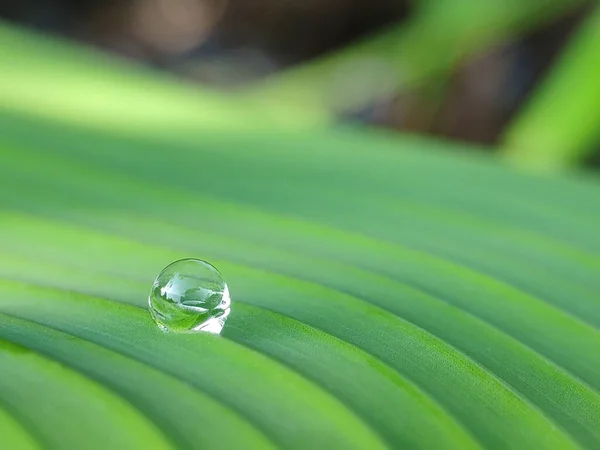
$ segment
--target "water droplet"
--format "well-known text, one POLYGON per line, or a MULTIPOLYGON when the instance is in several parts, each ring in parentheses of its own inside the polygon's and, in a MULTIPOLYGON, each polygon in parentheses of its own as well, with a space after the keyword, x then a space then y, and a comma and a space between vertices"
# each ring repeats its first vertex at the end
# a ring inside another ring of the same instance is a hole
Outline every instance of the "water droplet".
POLYGON ((149 296, 149 305, 151 316, 160 328, 166 332, 206 332, 220 334, 230 310, 230 299, 228 287, 218 270, 208 262, 197 259, 190 258, 176 261, 164 268, 155 280, 149 296))

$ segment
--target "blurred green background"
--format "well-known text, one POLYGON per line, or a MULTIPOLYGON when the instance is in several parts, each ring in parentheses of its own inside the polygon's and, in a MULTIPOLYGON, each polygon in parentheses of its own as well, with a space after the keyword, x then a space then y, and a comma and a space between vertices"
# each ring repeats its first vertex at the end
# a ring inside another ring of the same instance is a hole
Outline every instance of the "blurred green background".
MULTIPOLYGON (((178 76, 205 91, 223 91, 223 97, 242 98, 276 123, 302 127, 322 126, 338 120, 358 122, 394 130, 445 137, 483 145, 479 148, 499 152, 520 166, 543 170, 560 170, 570 166, 599 166, 600 114, 600 17, 596 2, 576 0, 443 1, 355 0, 286 1, 262 0, 127 0, 123 1, 9 0, 0 5, 0 17, 15 23, 90 45, 122 57, 178 76)), ((50 59, 37 75, 42 79, 54 77, 50 59)), ((237 102, 238 109, 250 106, 237 102)))

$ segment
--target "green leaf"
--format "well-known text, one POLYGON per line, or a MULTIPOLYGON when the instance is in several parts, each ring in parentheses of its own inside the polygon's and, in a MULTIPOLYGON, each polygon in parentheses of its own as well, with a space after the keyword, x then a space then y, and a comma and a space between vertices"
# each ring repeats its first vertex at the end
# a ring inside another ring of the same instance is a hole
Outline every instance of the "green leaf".
MULTIPOLYGON (((19 107, 21 97, 36 105, 25 89, 0 108, 0 435, 9 448, 349 448, 568 449, 600 447, 600 234, 600 186, 596 177, 527 177, 451 143, 351 129, 304 133, 191 128, 191 115, 182 127, 151 126, 155 122, 117 123, 130 113, 109 120, 122 99, 109 89, 90 117, 107 117, 102 125, 76 118, 76 103, 65 97, 71 111, 19 107), (189 255, 209 260, 225 275, 232 294, 232 312, 220 337, 204 334, 163 334, 145 311, 152 280, 167 263, 189 255)), ((164 79, 165 89, 130 98, 124 108, 133 115, 172 88, 164 79)), ((127 72, 143 86, 158 82, 148 74, 127 72)), ((116 72, 106 82, 119 84, 116 72)))

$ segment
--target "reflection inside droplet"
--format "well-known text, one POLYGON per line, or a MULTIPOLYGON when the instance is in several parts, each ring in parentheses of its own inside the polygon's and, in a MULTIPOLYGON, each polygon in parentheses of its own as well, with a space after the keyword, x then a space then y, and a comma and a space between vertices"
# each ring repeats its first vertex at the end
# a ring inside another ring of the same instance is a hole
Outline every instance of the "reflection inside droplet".
POLYGON ((155 281, 149 296, 149 307, 151 316, 160 328, 166 332, 206 332, 220 334, 230 310, 230 299, 228 287, 218 270, 208 262, 190 258, 175 261, 162 270, 155 281))

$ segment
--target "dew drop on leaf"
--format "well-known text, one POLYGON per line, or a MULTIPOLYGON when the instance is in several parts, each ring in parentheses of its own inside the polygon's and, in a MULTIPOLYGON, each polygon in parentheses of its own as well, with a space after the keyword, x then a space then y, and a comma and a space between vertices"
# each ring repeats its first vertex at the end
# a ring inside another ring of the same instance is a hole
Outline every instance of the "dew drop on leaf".
POLYGON ((176 261, 170 264, 161 271, 154 283, 149 296, 149 304, 150 314, 161 330, 168 332, 206 332, 217 334, 221 332, 230 311, 230 297, 228 287, 218 270, 208 262, 197 259, 190 258, 176 261))

